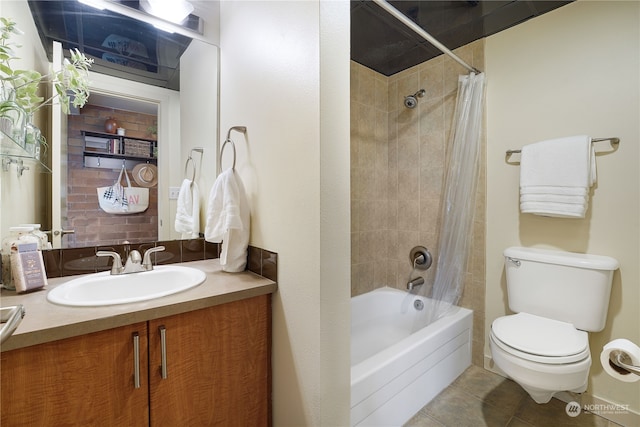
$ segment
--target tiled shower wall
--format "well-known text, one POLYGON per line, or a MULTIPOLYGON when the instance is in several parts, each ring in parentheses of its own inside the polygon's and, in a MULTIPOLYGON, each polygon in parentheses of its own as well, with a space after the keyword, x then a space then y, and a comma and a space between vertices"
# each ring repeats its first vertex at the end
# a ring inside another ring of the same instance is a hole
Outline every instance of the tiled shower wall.
MULTIPOLYGON (((437 257, 444 164, 455 104, 458 76, 466 72, 445 54, 389 77, 377 73, 355 62, 351 63, 351 220, 352 267, 351 294, 355 296, 383 286, 390 286, 405 289, 411 270, 409 255, 411 248, 417 245, 426 246, 437 257), (404 96, 417 92, 420 88, 427 92, 414 109, 403 107, 404 96)), ((485 133, 483 129, 480 179, 477 189, 472 248, 461 305, 474 310, 473 364, 483 366, 484 331, 485 259, 485 133)), ((484 41, 480 40, 455 50, 457 55, 481 71, 484 67, 484 41)), ((429 287, 433 284, 435 265, 424 275, 429 287)))

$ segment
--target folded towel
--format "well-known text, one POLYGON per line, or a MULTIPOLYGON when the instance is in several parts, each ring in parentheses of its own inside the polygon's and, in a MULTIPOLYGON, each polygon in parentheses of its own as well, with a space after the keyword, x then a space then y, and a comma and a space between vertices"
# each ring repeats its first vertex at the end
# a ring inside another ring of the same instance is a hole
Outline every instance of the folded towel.
POLYGON ((232 168, 220 173, 210 192, 206 216, 205 240, 215 243, 222 243, 222 251, 220 255, 220 263, 224 272, 239 272, 244 270, 246 266, 248 245, 250 234, 250 210, 244 187, 241 180, 232 168))
POLYGON ((550 194, 572 196, 588 196, 588 189, 581 187, 573 187, 551 186, 529 186, 525 187, 520 187, 520 195, 539 194, 550 194))
POLYGON ((582 204, 555 203, 551 202, 540 203, 535 202, 521 202, 520 207, 522 213, 531 213, 539 215, 553 217, 576 218, 584 218, 586 211, 586 205, 582 204))
POLYGON ((543 141, 527 145, 522 148, 520 178, 521 212, 549 216, 583 218, 587 210, 589 188, 596 182, 595 156, 590 137, 585 135, 543 141))
POLYGON ((177 201, 177 208, 175 222, 175 230, 181 234, 181 239, 189 239, 199 237, 200 226, 199 191, 197 184, 188 179, 184 179, 180 188, 177 201))
POLYGON ((520 203, 527 202, 550 202, 570 204, 577 204, 585 206, 588 201, 588 197, 584 196, 565 195, 549 194, 521 194, 520 199, 520 203))
POLYGON ((592 153, 591 138, 587 136, 576 136, 538 142, 527 145, 522 148, 521 158, 520 187, 533 186, 556 186, 589 188, 595 180, 592 174, 592 153))

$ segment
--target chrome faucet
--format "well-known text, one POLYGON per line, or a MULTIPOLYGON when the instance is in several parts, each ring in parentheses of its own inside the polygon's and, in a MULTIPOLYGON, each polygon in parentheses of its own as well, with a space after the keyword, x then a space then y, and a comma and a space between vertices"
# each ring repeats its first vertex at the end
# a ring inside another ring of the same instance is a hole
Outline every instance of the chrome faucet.
POLYGON ((100 251, 96 252, 96 256, 110 256, 114 259, 111 271, 111 275, 119 275, 153 270, 153 264, 151 260, 151 256, 153 253, 166 250, 164 246, 159 246, 148 249, 144 254, 144 259, 138 250, 132 250, 124 266, 123 267, 120 255, 114 251, 100 251))
POLYGON ((126 262, 124 267, 123 274, 135 273, 143 271, 141 262, 142 260, 142 256, 138 250, 131 250, 128 258, 126 262))

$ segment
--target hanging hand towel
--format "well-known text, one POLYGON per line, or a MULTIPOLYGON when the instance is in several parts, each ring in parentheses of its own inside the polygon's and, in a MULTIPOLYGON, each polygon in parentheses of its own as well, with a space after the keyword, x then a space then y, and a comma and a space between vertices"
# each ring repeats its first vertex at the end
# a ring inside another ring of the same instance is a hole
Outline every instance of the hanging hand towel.
POLYGON ((196 183, 188 179, 184 179, 180 189, 177 201, 177 208, 175 222, 175 230, 181 234, 181 239, 190 239, 199 237, 200 223, 199 190, 196 183))
POLYGON ((520 204, 521 212, 547 216, 577 218, 584 218, 587 209, 589 188, 594 184, 596 179, 595 168, 595 160, 590 136, 575 136, 544 141, 524 146, 521 153, 520 190, 521 197, 520 204))
POLYGON ((205 240, 215 243, 222 242, 222 250, 220 256, 220 263, 224 272, 239 272, 244 270, 246 266, 248 245, 250 233, 250 215, 249 206, 244 187, 241 180, 232 168, 220 173, 210 192, 206 216, 205 240))

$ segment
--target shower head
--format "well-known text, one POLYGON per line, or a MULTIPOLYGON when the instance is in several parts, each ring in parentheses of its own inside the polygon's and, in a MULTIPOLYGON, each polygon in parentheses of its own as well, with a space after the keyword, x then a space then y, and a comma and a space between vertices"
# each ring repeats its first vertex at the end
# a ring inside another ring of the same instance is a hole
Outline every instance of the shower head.
POLYGON ((405 96, 404 100, 404 104, 406 108, 412 109, 416 107, 418 100, 416 99, 424 96, 426 92, 424 89, 419 89, 415 94, 411 95, 405 96))

